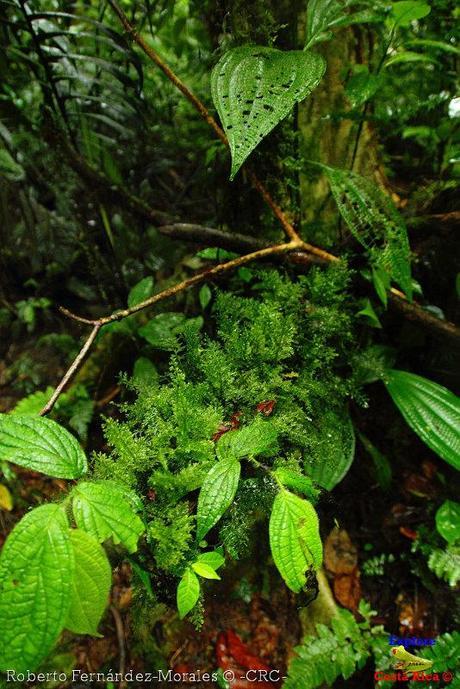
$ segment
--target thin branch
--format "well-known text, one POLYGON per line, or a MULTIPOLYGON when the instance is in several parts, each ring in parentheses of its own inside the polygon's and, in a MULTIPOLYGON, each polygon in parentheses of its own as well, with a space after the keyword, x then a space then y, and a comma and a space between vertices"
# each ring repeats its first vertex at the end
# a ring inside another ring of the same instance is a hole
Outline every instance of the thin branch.
POLYGON ((126 660, 125 633, 122 619, 119 610, 112 604, 110 608, 115 624, 119 649, 119 673, 121 678, 118 685, 120 689, 124 689, 126 686, 125 674, 126 660))
POLYGON ((95 323, 89 335, 80 351, 59 383, 50 399, 40 412, 40 416, 46 415, 54 406, 57 400, 69 382, 73 379, 87 355, 101 327, 100 323, 95 323))
POLYGON ((50 399, 40 412, 41 417, 51 411, 60 395, 76 374, 84 361, 94 341, 102 326, 125 318, 196 285, 223 274, 234 270, 253 261, 289 252, 304 249, 301 240, 267 247, 252 252, 200 272, 190 278, 170 287, 142 302, 132 307, 116 311, 109 315, 95 320, 84 318, 73 313, 66 309, 61 308, 62 312, 69 317, 81 323, 94 326, 80 351, 64 375, 50 399))

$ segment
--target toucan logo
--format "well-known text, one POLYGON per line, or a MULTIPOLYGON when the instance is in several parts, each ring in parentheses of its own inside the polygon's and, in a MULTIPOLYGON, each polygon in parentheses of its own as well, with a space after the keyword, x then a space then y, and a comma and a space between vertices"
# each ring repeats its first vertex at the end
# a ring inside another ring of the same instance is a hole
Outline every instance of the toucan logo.
POLYGON ((410 653, 401 645, 391 649, 392 655, 397 659, 397 663, 395 664, 395 668, 403 670, 407 672, 421 672, 429 670, 433 666, 433 661, 418 657, 410 653))

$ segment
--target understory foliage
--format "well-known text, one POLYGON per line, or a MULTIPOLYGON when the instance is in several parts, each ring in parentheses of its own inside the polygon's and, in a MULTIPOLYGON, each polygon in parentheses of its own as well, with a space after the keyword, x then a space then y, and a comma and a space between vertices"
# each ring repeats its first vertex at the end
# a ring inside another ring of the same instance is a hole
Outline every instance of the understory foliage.
MULTIPOLYGON (((352 461, 354 446, 353 430, 348 417, 347 402, 359 389, 349 362, 355 347, 347 287, 350 272, 340 265, 327 271, 314 269, 294 282, 287 276, 274 270, 252 270, 243 297, 231 292, 216 291, 212 304, 213 319, 208 333, 198 332, 193 323, 177 340, 166 373, 159 379, 131 380, 128 384, 136 397, 122 407, 122 420, 108 420, 104 432, 113 452, 96 457, 94 471, 98 478, 113 478, 126 483, 144 496, 148 535, 154 567, 178 576, 196 555, 194 504, 197 492, 215 462, 215 451, 224 456, 225 446, 236 436, 232 452, 248 457, 232 507, 208 538, 214 545, 222 545, 232 559, 250 552, 254 524, 269 515, 279 482, 314 500, 321 489, 337 483, 352 461)), ((205 530, 199 528, 198 541, 203 539, 205 530)))
MULTIPOLYGON (((140 646, 141 665, 178 658, 184 645, 159 659, 156 623, 161 617, 167 632, 198 630, 217 617, 215 602, 231 594, 247 603, 254 592, 267 599, 284 590, 296 609, 321 603, 331 559, 326 530, 333 522, 356 520, 353 538, 369 556, 360 571, 390 592, 378 613, 403 627, 408 616, 391 610, 403 590, 433 597, 433 629, 438 629, 438 593, 446 597, 439 618, 449 631, 460 617, 447 609, 460 580, 460 504, 453 499, 455 471, 460 469, 460 401, 453 392, 456 328, 451 323, 460 289, 451 230, 459 218, 453 199, 459 176, 458 8, 449 0, 309 0, 306 4, 273 0, 96 0, 0 0, 0 350, 0 389, 7 388, 0 412, 0 671, 42 668, 63 634, 98 636, 109 603, 113 569, 132 578, 134 643, 140 646), (89 317, 65 320, 56 307, 64 306, 89 317), (80 350, 81 328, 92 325, 94 337, 80 350), (263 263, 241 255, 265 247, 263 263), (65 369, 56 405, 47 406, 65 369), (400 567, 411 581, 400 587, 400 567), (398 582, 385 581, 393 566, 398 582)), ((350 611, 331 605, 330 624, 312 625, 288 662, 286 689, 312 689, 360 679, 371 669, 392 669, 387 634, 360 592, 358 556, 350 579, 361 600, 351 602, 333 579, 334 595, 350 611)), ((459 672, 460 634, 447 631, 419 655, 433 670, 459 672)), ((230 624, 219 619, 214 633, 230 624)))

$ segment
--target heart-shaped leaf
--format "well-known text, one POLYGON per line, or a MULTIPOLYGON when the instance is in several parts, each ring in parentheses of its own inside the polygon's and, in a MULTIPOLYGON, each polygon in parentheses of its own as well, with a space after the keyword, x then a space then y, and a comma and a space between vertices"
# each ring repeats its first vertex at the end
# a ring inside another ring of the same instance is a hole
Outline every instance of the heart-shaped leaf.
POLYGON ((265 136, 282 120, 289 114, 294 104, 306 98, 319 83, 324 73, 326 65, 324 60, 319 54, 303 51, 280 51, 272 48, 256 46, 244 46, 232 49, 225 53, 213 69, 211 80, 212 96, 228 139, 232 158, 232 165, 230 179, 233 179, 242 164, 265 136))

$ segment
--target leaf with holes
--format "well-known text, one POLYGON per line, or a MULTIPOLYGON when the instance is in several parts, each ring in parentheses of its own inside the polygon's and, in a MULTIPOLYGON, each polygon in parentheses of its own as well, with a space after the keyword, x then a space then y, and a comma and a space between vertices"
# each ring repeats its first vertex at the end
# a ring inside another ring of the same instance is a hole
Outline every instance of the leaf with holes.
POLYGON ((240 476, 241 467, 239 462, 232 457, 220 461, 214 465, 205 477, 198 499, 197 522, 197 540, 199 541, 204 538, 209 531, 220 519, 231 504, 236 493, 240 476))
POLYGON ((297 593, 306 585, 306 572, 311 568, 318 569, 322 562, 322 545, 319 533, 319 527, 317 514, 311 503, 283 489, 277 495, 274 502, 269 524, 270 546, 274 561, 281 575, 289 588, 297 593))
POLYGON ((70 541, 70 530, 64 511, 60 505, 43 505, 29 512, 15 527, 7 539, 0 556, 0 626, 1 632, 0 655, 0 670, 14 670, 18 672, 35 669, 51 650, 63 629, 69 607, 72 576, 74 567, 74 559, 70 541))
POLYGON ((76 634, 86 634, 98 636, 97 628, 108 602, 111 583, 111 568, 104 550, 95 539, 84 531, 73 529, 70 533, 70 540, 74 555, 75 565, 71 589, 70 606, 65 627, 76 634))
POLYGON ((198 578, 191 568, 188 568, 185 572, 180 581, 177 590, 177 606, 180 619, 183 619, 195 606, 198 601, 200 593, 200 584, 198 578))
POLYGON ((98 481, 93 483, 84 482, 75 487, 72 493, 73 499, 72 507, 77 526, 91 535, 100 543, 111 537, 115 544, 122 543, 130 553, 135 552, 137 548, 137 543, 144 530, 143 522, 136 513, 137 505, 131 492, 124 486, 112 481, 98 481))
POLYGON ((296 103, 306 98, 320 82, 325 70, 325 60, 318 54, 302 51, 289 51, 285 52, 266 47, 252 46, 244 46, 232 49, 225 53, 213 69, 211 80, 212 96, 228 139, 232 158, 232 165, 230 179, 234 178, 239 169, 249 155, 266 135, 270 133, 277 124, 287 116, 296 103))
POLYGON ((24 467, 58 478, 72 479, 79 478, 87 471, 87 464, 85 455, 78 441, 68 431, 52 420, 34 416, 10 415, 0 414, 0 459, 4 459, 24 467))
POLYGON ((388 391, 409 425, 433 451, 458 470, 460 470, 460 399, 446 388, 432 381, 412 373, 394 369, 386 372, 385 383, 388 391))
POLYGON ((353 236, 366 250, 373 264, 384 269, 411 300, 413 291, 410 262, 410 250, 405 222, 395 207, 391 199, 385 194, 371 181, 355 173, 345 170, 320 165, 326 174, 339 211, 353 236))

